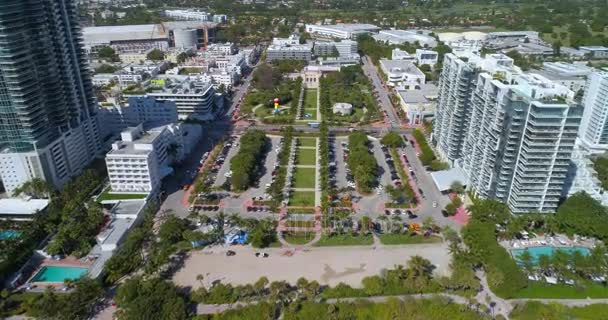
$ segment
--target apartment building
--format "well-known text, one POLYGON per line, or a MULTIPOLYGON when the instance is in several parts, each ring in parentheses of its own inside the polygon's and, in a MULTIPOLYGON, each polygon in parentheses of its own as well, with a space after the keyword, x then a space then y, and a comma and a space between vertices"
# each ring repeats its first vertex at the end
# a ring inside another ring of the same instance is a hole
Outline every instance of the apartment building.
POLYGON ((311 47, 307 45, 270 45, 267 50, 267 61, 271 63, 277 60, 300 60, 311 61, 312 57, 311 47))
POLYGON ((476 86, 473 92, 472 109, 468 131, 464 141, 462 157, 458 162, 468 177, 468 188, 483 197, 496 199, 506 203, 513 213, 546 212, 555 212, 563 194, 579 125, 582 115, 582 107, 572 101, 574 93, 565 87, 536 74, 517 74, 514 82, 506 82, 489 73, 481 73, 478 78, 476 86))
POLYGON ((150 96, 142 97, 128 97, 128 104, 117 104, 109 106, 102 106, 99 112, 100 122, 104 124, 103 129, 104 137, 120 133, 124 129, 142 124, 147 128, 160 126, 178 122, 178 116, 177 107, 174 101, 164 100, 159 100, 150 96))
POLYGON ((441 81, 434 136, 439 154, 454 166, 462 168, 467 176, 467 188, 482 197, 496 199, 507 204, 513 213, 544 212, 554 212, 560 200, 567 190, 567 176, 578 130, 584 109, 574 101, 574 92, 562 85, 535 73, 524 73, 513 64, 513 60, 501 54, 488 55, 485 59, 475 55, 463 60, 448 53, 445 60, 441 81))
POLYGON ((159 190, 162 178, 173 173, 171 166, 173 162, 183 160, 200 138, 201 134, 200 126, 195 125, 171 124, 163 126, 145 130, 143 125, 127 128, 121 134, 121 141, 113 142, 112 149, 106 155, 106 164, 112 193, 154 193, 159 190))
POLYGON ((2 115, 0 122, 0 177, 9 196, 14 189, 34 178, 40 178, 57 187, 61 187, 67 181, 81 172, 101 151, 101 145, 96 114, 97 105, 89 70, 82 48, 78 11, 73 1, 25 0, 10 2, 1 6, 0 15, 0 109, 2 115))

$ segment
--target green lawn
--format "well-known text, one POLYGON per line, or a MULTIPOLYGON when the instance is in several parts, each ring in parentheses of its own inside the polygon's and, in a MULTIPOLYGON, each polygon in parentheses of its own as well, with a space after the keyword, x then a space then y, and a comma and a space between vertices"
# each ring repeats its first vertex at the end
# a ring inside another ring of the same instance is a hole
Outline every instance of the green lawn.
POLYGON ((380 241, 384 244, 388 245, 409 244, 439 243, 443 240, 439 237, 435 236, 431 236, 427 237, 419 235, 401 234, 379 234, 380 241))
POLYGON ((315 177, 316 169, 312 168, 295 168, 294 179, 295 177, 294 186, 296 188, 315 188, 315 177))
POLYGON ((108 189, 102 193, 97 199, 99 202, 107 200, 129 200, 144 199, 149 195, 147 194, 139 194, 117 193, 111 193, 111 189, 108 189))
POLYGON ((315 236, 315 233, 311 232, 285 232, 283 235, 284 239, 289 243, 298 245, 302 245, 307 243, 311 241, 315 236))
POLYGON ((298 148, 298 149, 296 153, 296 160, 298 165, 315 165, 316 163, 316 149, 306 149, 298 148))
POLYGON ((289 220, 285 222, 288 227, 296 227, 307 228, 311 228, 315 226, 315 221, 311 220, 289 220))
POLYGON ((355 236, 348 234, 344 234, 342 235, 335 235, 331 236, 325 235, 322 236, 319 242, 318 242, 313 246, 341 246, 364 245, 373 245, 373 239, 372 235, 361 235, 355 236))
POLYGON ((306 215, 310 214, 314 214, 315 212, 314 208, 298 208, 300 209, 295 209, 289 210, 288 214, 306 214, 306 215))
POLYGON ((304 114, 308 113, 311 114, 311 117, 304 117, 304 115, 301 119, 305 121, 310 120, 317 120, 317 110, 315 109, 304 109, 304 114))
POLYGON ((317 109, 317 90, 315 89, 306 89, 305 92, 303 105, 304 109, 317 109))
POLYGON ((300 146, 309 147, 316 147, 316 138, 298 138, 300 145, 300 146))
POLYGON ((315 192, 309 191, 295 191, 290 195, 289 204, 291 206, 314 206, 315 204, 315 192))
POLYGON ((516 298, 531 298, 576 299, 584 299, 588 297, 593 298, 608 298, 608 287, 590 282, 581 283, 580 286, 573 286, 562 284, 553 285, 541 282, 536 282, 530 281, 527 287, 521 290, 516 294, 516 298))

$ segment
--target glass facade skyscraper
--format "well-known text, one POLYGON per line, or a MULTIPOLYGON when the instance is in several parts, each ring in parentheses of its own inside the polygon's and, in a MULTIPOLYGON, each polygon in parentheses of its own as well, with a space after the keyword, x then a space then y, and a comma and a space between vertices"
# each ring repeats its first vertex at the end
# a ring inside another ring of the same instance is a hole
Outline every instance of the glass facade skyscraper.
POLYGON ((88 68, 81 45, 81 33, 77 18, 77 10, 73 0, 0 0, 0 176, 9 191, 20 184, 34 177, 42 178, 59 187, 68 179, 76 174, 98 154, 101 148, 95 114, 97 106, 88 68))

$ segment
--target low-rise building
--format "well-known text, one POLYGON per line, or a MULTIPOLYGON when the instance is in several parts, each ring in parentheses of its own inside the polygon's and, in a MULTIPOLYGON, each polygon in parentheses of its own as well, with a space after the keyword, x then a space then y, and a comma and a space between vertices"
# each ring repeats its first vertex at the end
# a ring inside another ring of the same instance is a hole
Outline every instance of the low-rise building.
POLYGON ((322 57, 317 60, 318 65, 329 66, 337 66, 339 67, 356 65, 360 64, 360 56, 358 54, 348 57, 322 57))
POLYGON ((0 199, 0 220, 13 220, 18 221, 31 220, 38 214, 44 214, 50 202, 49 200, 45 199, 17 198, 7 198, 3 199, 0 199))
POLYGON ((307 45, 287 45, 283 46, 279 45, 270 45, 267 50, 267 54, 266 58, 268 62, 272 63, 273 61, 280 60, 301 60, 310 61, 312 57, 311 47, 307 45))
POLYGON ((325 42, 315 41, 313 49, 315 56, 332 56, 337 55, 341 57, 350 57, 354 55, 358 55, 358 45, 356 41, 350 40, 343 40, 336 42, 325 42))
POLYGON ((416 57, 408 53, 407 51, 399 49, 400 48, 396 48, 392 50, 391 59, 392 60, 400 60, 415 61, 416 59, 416 57))
POLYGON ((311 34, 311 36, 318 38, 335 39, 333 38, 344 39, 356 39, 360 35, 374 33, 381 29, 375 25, 367 24, 346 24, 324 25, 307 24, 305 28, 307 33, 311 34))
POLYGON ((420 86, 425 83, 425 74, 416 67, 412 62, 403 60, 392 60, 380 59, 380 65, 381 69, 387 77, 388 85, 399 89, 412 90, 420 89, 420 86))
POLYGON ((530 72, 539 74, 548 79, 556 83, 558 83, 566 87, 575 92, 583 90, 586 82, 587 76, 593 72, 593 69, 581 64, 574 64, 562 62, 544 62, 542 70, 534 70, 530 72))
POLYGON ((423 84, 420 90, 397 90, 397 95, 400 100, 401 107, 406 115, 408 123, 413 126, 419 125, 423 124, 423 120, 434 117, 438 92, 438 88, 432 84, 423 84))
POLYGON ((353 110, 353 108, 352 104, 348 103, 335 103, 332 108, 333 115, 334 114, 339 114, 344 116, 348 116, 352 114, 353 110))
POLYGON ((422 65, 424 64, 428 65, 433 66, 438 63, 438 53, 434 51, 421 49, 417 49, 415 54, 416 56, 416 61, 418 65, 422 65))
POLYGON ((194 144, 201 138, 201 128, 197 125, 171 124, 163 126, 145 130, 143 125, 128 128, 121 133, 121 140, 114 143, 111 150, 106 155, 106 164, 112 193, 149 193, 153 194, 158 191, 163 177, 173 173, 173 169, 169 166, 174 162, 181 161, 191 150, 194 144))
POLYGON ((149 96, 159 100, 167 100, 175 102, 180 119, 193 118, 204 120, 209 120, 214 119, 214 111, 223 109, 223 95, 217 95, 212 82, 207 81, 198 75, 193 76, 183 75, 160 75, 151 81, 146 91, 139 93, 123 93, 126 97, 133 96, 149 96))
POLYGON ((273 38, 272 43, 272 45, 279 46, 288 46, 299 45, 299 38, 297 35, 293 34, 286 38, 273 38))
POLYGON ((167 100, 160 100, 150 96, 142 96, 140 97, 128 97, 128 104, 118 104, 104 105, 99 109, 98 116, 102 124, 103 136, 109 136, 117 134, 128 127, 132 127, 142 123, 144 127, 155 127, 178 122, 178 115, 176 102, 167 100))
POLYGON ((608 57, 608 47, 600 46, 583 46, 579 47, 579 50, 583 52, 583 53, 591 58, 604 58, 608 57))
POLYGON ((437 43, 436 39, 430 35, 430 31, 426 30, 402 30, 394 29, 392 30, 382 30, 377 34, 371 35, 375 40, 385 42, 389 44, 396 44, 396 45, 408 43, 413 44, 417 42, 422 46, 427 47, 435 47, 437 43))

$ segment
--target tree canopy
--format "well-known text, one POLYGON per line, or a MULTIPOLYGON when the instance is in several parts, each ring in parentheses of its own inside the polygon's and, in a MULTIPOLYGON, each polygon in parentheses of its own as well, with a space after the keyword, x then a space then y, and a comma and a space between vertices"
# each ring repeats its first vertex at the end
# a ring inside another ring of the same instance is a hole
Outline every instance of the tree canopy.
POLYGON ((381 143, 389 147, 394 148, 402 147, 404 143, 403 137, 398 133, 396 132, 390 132, 384 136, 381 140, 381 143))
POLYGON ((187 319, 187 299, 179 292, 177 287, 171 283, 158 278, 153 278, 146 280, 140 277, 136 277, 125 281, 118 289, 116 295, 115 300, 119 309, 116 314, 119 320, 133 320, 168 319, 187 319))

